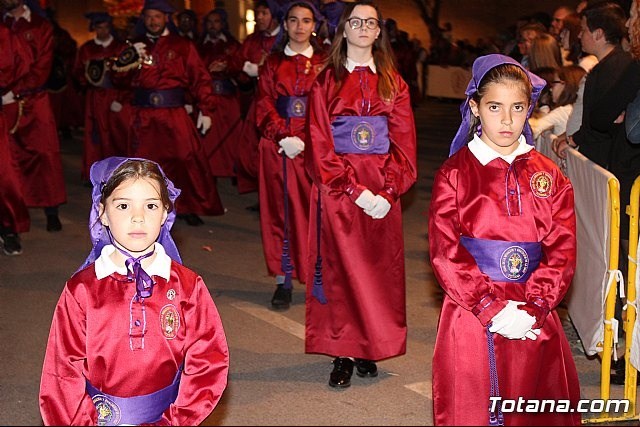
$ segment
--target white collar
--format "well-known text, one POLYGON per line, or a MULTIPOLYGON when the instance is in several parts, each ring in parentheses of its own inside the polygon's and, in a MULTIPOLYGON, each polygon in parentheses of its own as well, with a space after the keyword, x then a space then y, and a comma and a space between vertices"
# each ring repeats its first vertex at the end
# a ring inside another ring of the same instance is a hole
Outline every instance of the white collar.
POLYGON ((267 33, 268 35, 272 37, 277 35, 280 31, 280 26, 277 26, 274 30, 269 33, 267 33))
POLYGON ((104 41, 100 40, 96 37, 93 38, 94 42, 98 45, 106 48, 107 47, 113 42, 114 38, 112 35, 108 35, 110 36, 105 40, 104 41))
MULTIPOLYGON (((127 275, 126 267, 122 266, 118 266, 112 261, 110 257, 117 249, 112 245, 105 245, 102 250, 100 256, 95 262, 95 273, 98 280, 102 279, 114 273, 123 275, 127 275)), ((159 276, 168 281, 170 277, 171 263, 171 259, 166 253, 162 245, 156 242, 154 249, 156 254, 153 262, 144 270, 151 276, 159 276)))
POLYGON ((309 45, 303 52, 297 52, 290 48, 289 44, 287 44, 284 50, 284 54, 288 56, 295 56, 299 54, 304 56, 308 58, 312 58, 314 52, 313 50, 313 46, 309 45))
POLYGON ((151 35, 151 34, 147 32, 146 35, 149 39, 158 39, 159 37, 163 37, 169 35, 169 31, 167 27, 165 27, 162 34, 158 36, 151 35))
POLYGON ((345 66, 349 72, 349 73, 353 72, 354 69, 359 66, 368 66, 374 74, 375 72, 376 74, 376 67, 372 56, 368 61, 367 61, 363 63, 358 63, 353 60, 352 59, 347 57, 346 63, 345 66))
POLYGON ((473 140, 468 143, 469 149, 472 153, 480 162, 484 166, 496 158, 501 158, 511 165, 512 161, 519 155, 527 153, 533 149, 534 147, 526 143, 525 135, 521 135, 518 140, 518 146, 511 155, 502 155, 489 146, 475 133, 473 140))
MULTIPOLYGON (((31 22, 31 9, 25 4, 23 4, 23 13, 19 17, 15 18, 16 23, 19 19, 24 18, 27 22, 31 22)), ((7 18, 7 17, 11 17, 14 15, 11 15, 8 11, 4 16, 4 20, 8 19, 7 18)))
POLYGON ((207 33, 203 42, 204 43, 210 42, 213 43, 219 40, 223 42, 227 42, 228 41, 227 38, 224 33, 220 33, 214 38, 213 38, 208 34, 207 33))

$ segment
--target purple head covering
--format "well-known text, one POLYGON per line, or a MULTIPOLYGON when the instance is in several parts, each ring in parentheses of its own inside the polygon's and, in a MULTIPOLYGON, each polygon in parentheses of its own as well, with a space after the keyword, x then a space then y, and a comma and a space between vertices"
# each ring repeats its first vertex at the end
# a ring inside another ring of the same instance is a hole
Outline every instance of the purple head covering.
POLYGON ((89 12, 84 15, 90 22, 89 27, 89 31, 94 31, 96 25, 107 22, 111 24, 113 19, 108 13, 104 12, 89 12))
MULTIPOLYGON (((528 76, 533 87, 529 109, 527 113, 527 118, 530 117, 541 93, 546 84, 545 80, 528 71, 518 62, 512 58, 504 55, 496 54, 491 54, 479 57, 474 61, 472 69, 472 77, 465 92, 467 98, 460 108, 462 118, 462 122, 451 145, 449 156, 451 156, 470 141, 467 140, 470 130, 471 116, 471 112, 469 103, 473 95, 477 92, 478 88, 484 77, 489 71, 497 66, 505 64, 512 64, 521 68, 528 76)), ((534 145, 533 134, 527 119, 524 126, 523 133, 529 145, 534 145)))
POLYGON ((142 11, 149 9, 157 10, 163 12, 167 14, 172 14, 177 10, 166 0, 145 0, 143 6, 142 11))
MULTIPOLYGON (((99 218, 99 208, 103 187, 111 177, 114 171, 123 164, 126 160, 139 160, 148 161, 147 159, 137 158, 115 157, 111 157, 96 162, 91 166, 90 173, 90 179, 93 186, 92 195, 92 204, 89 221, 89 227, 91 239, 93 247, 88 257, 78 271, 93 263, 99 257, 104 246, 111 243, 110 234, 99 218)), ((165 222, 162 226, 160 232, 157 242, 161 244, 168 256, 177 262, 182 263, 178 250, 171 236, 170 231, 175 221, 176 214, 175 209, 169 212, 165 222)), ((173 183, 168 179, 158 164, 158 166, 167 185, 170 200, 174 204, 181 191, 175 187, 173 183)))

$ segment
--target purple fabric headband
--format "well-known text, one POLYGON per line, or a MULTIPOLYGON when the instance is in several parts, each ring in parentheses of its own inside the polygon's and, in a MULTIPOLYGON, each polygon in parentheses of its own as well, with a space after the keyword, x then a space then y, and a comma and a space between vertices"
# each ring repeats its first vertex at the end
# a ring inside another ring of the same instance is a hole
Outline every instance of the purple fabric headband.
MULTIPOLYGON (((102 188, 111 177, 116 169, 128 160, 148 160, 140 158, 111 157, 96 162, 91 166, 90 173, 90 179, 93 186, 92 193, 92 205, 89 220, 89 225, 90 235, 93 247, 88 257, 78 271, 93 263, 99 257, 104 246, 111 243, 108 231, 99 219, 99 207, 102 194, 102 188)), ((177 262, 182 263, 178 250, 171 236, 170 231, 175 221, 176 214, 175 209, 169 212, 165 222, 162 226, 160 232, 157 242, 161 244, 169 256, 177 262)), ((174 204, 181 191, 175 187, 173 183, 167 178, 163 170, 158 166, 167 184, 170 201, 174 204)))
MULTIPOLYGON (((474 61, 472 69, 472 77, 465 92, 467 98, 460 108, 462 122, 451 144, 449 156, 451 156, 468 143, 468 137, 470 129, 471 117, 471 113, 469 102, 474 94, 476 93, 481 82, 484 77, 489 71, 497 66, 504 64, 513 64, 523 69, 528 76, 533 87, 529 109, 527 113, 527 118, 530 117, 541 93, 546 84, 545 80, 532 73, 527 70, 518 62, 512 58, 504 55, 496 54, 487 55, 479 57, 474 61)), ((534 145, 533 134, 528 122, 526 120, 523 131, 526 141, 530 145, 534 145)))

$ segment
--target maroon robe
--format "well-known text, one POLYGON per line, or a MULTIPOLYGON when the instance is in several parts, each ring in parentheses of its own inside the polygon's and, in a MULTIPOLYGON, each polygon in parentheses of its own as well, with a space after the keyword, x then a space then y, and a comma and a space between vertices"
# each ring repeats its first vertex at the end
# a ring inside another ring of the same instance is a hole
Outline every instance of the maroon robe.
POLYGON ((162 419, 155 425, 199 425, 210 413, 218 402, 226 386, 229 363, 228 347, 221 319, 207 287, 199 275, 172 260, 169 280, 159 276, 152 276, 156 282, 151 297, 143 299, 144 331, 131 333, 131 321, 139 309, 140 303, 133 300, 136 290, 135 282, 116 272, 102 279, 96 279, 95 263, 76 273, 65 285, 54 312, 44 360, 39 396, 41 412, 45 425, 97 425, 97 412, 86 390, 85 380, 104 393, 120 397, 138 396, 155 392, 171 384, 178 369, 184 364, 177 399, 164 413, 162 419), (172 324, 165 321, 167 313, 173 316, 172 324))
MULTIPOLYGON (((490 383, 486 326, 506 304, 506 300, 525 301, 542 298, 552 311, 536 314, 537 323, 544 322, 537 340, 511 340, 494 333, 495 353, 500 393, 503 399, 570 399, 574 408, 580 396, 578 378, 572 355, 559 318, 554 308, 560 303, 570 285, 575 268, 576 246, 573 189, 568 180, 551 161, 534 150, 516 157, 511 167, 500 157, 483 166, 468 148, 464 147, 445 162, 436 175, 433 186, 429 218, 430 257, 434 273, 445 292, 433 358, 433 395, 434 421, 436 425, 487 425, 490 383), (542 261, 525 283, 494 281, 480 271, 473 257, 460 242, 460 236, 518 242, 540 242, 542 246, 542 261), (507 212, 505 181, 515 195, 508 198, 511 216, 507 212), (479 301, 492 301, 483 308, 479 301), (538 186, 546 181, 551 187, 538 186), (519 187, 520 204, 516 195, 519 187)), ((528 413, 505 413, 505 425, 580 425, 580 414, 547 412, 538 414, 528 413)))
POLYGON ((305 352, 379 360, 403 354, 406 349, 406 321, 404 248, 400 197, 416 182, 416 137, 414 120, 407 86, 398 74, 393 75, 399 90, 391 102, 384 102, 376 92, 378 75, 363 66, 349 74, 347 70, 339 89, 334 79, 334 69, 329 67, 319 75, 310 92, 308 111, 309 138, 305 154, 308 171, 313 181, 310 222, 309 257, 309 277, 307 283, 306 328, 305 352), (340 115, 351 116, 387 116, 390 145, 388 154, 335 154, 331 124, 340 115), (373 219, 354 203, 365 188, 388 199, 392 207, 384 219, 373 219), (316 204, 319 193, 321 198, 321 245, 323 287, 328 303, 323 305, 312 295, 314 266, 317 253, 317 227, 316 204), (363 109, 370 100, 370 110, 363 109))
MULTIPOLYGON (((129 134, 130 156, 146 158, 158 162, 167 175, 182 192, 177 202, 177 210, 179 214, 194 213, 200 215, 221 215, 225 212, 216 187, 215 179, 211 173, 199 131, 183 107, 140 107, 134 105, 129 134)), ((155 65, 144 65, 130 75, 132 88, 149 90, 182 88, 192 96, 195 102, 194 108, 211 118, 215 109, 215 100, 212 95, 211 78, 198 54, 194 44, 187 39, 171 33, 161 37, 154 43, 145 36, 135 41, 144 42, 147 46, 147 53, 154 58, 155 65)))
MULTIPOLYGON (((24 199, 22 189, 10 149, 9 129, 5 116, 0 106, 0 160, 0 208, 0 226, 13 232, 20 233, 27 232, 30 227, 30 217, 24 199)), ((4 52, 0 57, 0 87, 9 88, 16 79, 20 79, 28 72, 33 60, 30 49, 22 43, 20 39, 12 35, 8 29, 0 24, 0 52, 4 52)))
POLYGON ((227 62, 227 68, 222 71, 210 71, 217 107, 212 117, 212 127, 204 137, 203 142, 212 174, 217 177, 230 177, 236 175, 234 168, 237 157, 237 150, 242 127, 242 119, 240 107, 239 97, 235 83, 231 80, 241 72, 236 66, 241 44, 236 40, 225 36, 227 40, 217 39, 213 41, 205 39, 199 47, 199 52, 207 70, 214 62, 227 62))
POLYGON ((111 72, 105 69, 103 81, 91 83, 86 76, 87 68, 91 61, 98 61, 115 57, 127 46, 123 43, 114 39, 107 47, 97 44, 93 38, 80 47, 73 71, 75 79, 86 89, 86 98, 84 122, 83 151, 81 174, 82 179, 88 179, 91 165, 95 162, 111 156, 126 156, 128 152, 127 141, 128 125, 131 114, 131 109, 126 92, 113 86, 111 79, 111 72), (119 113, 111 111, 111 105, 115 100, 122 105, 122 109, 119 113))
POLYGON ((51 69, 53 50, 53 29, 50 23, 32 11, 30 22, 23 18, 14 21, 5 17, 5 22, 14 34, 18 36, 30 49, 34 59, 28 73, 18 80, 11 90, 21 100, 2 107, 10 130, 18 122, 16 133, 10 135, 12 154, 22 185, 25 201, 28 207, 51 207, 60 205, 66 201, 66 193, 57 130, 48 94, 45 87, 51 69), (22 103, 22 109, 18 106, 22 103))
POLYGON ((285 224, 283 159, 285 159, 287 175, 288 227, 289 254, 294 268, 292 277, 297 277, 301 282, 305 282, 307 274, 309 200, 311 181, 306 172, 304 162, 304 151, 291 160, 283 153, 278 153, 280 147, 278 142, 285 137, 296 136, 306 142, 305 129, 306 117, 284 119, 280 116, 276 108, 276 102, 280 96, 306 96, 309 91, 324 58, 323 54, 314 54, 310 59, 302 55, 288 56, 283 53, 278 53, 270 55, 260 71, 259 88, 256 109, 257 122, 262 135, 259 145, 259 180, 260 222, 264 255, 269 275, 284 275, 281 264, 285 224))

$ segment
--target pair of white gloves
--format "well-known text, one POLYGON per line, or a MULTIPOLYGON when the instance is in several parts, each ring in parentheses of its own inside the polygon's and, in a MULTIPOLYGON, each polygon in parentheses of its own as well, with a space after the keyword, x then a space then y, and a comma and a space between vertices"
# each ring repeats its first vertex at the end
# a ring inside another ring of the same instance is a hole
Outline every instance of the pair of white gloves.
POLYGON ((15 102, 16 101, 14 93, 11 90, 4 95, 2 97, 2 105, 7 105, 15 102))
POLYGON ((499 334, 508 339, 519 339, 523 340, 527 339, 536 340, 540 333, 540 329, 531 329, 536 322, 536 319, 525 311, 518 308, 519 305, 524 305, 524 302, 508 300, 507 306, 495 315, 492 319, 492 323, 489 329, 490 332, 499 334))
POLYGON ((248 61, 245 61, 243 65, 242 71, 244 72, 251 77, 257 77, 259 73, 259 68, 258 64, 252 63, 248 61))
POLYGON ((365 189, 355 201, 356 205, 362 208, 366 214, 370 216, 374 219, 382 219, 387 215, 392 205, 385 198, 380 195, 374 195, 369 189, 365 189))

